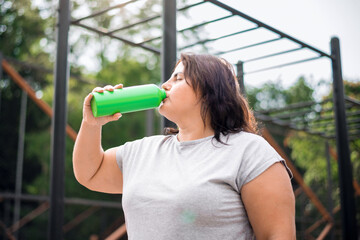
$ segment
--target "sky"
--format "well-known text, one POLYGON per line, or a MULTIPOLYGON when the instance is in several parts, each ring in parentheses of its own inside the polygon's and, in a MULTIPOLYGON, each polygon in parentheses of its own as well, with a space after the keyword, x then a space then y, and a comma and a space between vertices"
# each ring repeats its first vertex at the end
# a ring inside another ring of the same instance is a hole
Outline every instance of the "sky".
MULTIPOLYGON (((330 55, 330 39, 336 35, 340 40, 343 79, 360 82, 360 0, 305 0, 301 1, 285 0, 247 0, 223 0, 220 1, 256 19, 320 50, 330 55)), ((259 86, 270 80, 280 82, 284 87, 288 87, 300 76, 304 76, 310 83, 315 85, 322 80, 330 82, 332 77, 331 62, 326 57, 317 60, 258 73, 245 74, 245 85, 259 86)), ((264 46, 258 47, 223 55, 221 55, 232 63, 251 58, 294 48, 298 46, 286 40, 264 46)), ((237 37, 230 38, 225 41, 219 41, 210 44, 215 50, 232 48, 228 46, 242 46, 277 37, 265 30, 256 30, 257 33, 241 34, 237 37)), ((317 56, 311 51, 299 51, 294 53, 260 61, 245 63, 243 71, 248 72, 266 67, 317 56)), ((216 31, 225 34, 228 29, 235 31, 254 26, 246 22, 242 22, 238 19, 227 23, 210 30, 210 36, 216 37, 216 31)), ((201 16, 210 15, 215 17, 218 13, 222 16, 229 14, 202 6, 201 16)), ((186 18, 178 19, 178 28, 186 18)), ((194 12, 189 19, 196 19, 194 12)), ((327 91, 325 88, 318 91, 327 91)))

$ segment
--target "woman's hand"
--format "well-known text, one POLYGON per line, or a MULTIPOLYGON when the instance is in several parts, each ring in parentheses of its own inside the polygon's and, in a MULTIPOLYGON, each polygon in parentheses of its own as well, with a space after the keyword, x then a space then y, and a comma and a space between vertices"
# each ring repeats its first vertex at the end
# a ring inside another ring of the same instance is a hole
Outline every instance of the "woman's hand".
MULTIPOLYGON (((91 108, 91 100, 94 94, 90 93, 85 98, 83 106, 83 121, 90 125, 95 125, 102 126, 109 122, 118 120, 122 115, 121 113, 115 113, 114 115, 108 116, 98 117, 94 117, 91 108)), ((97 87, 91 92, 98 92, 100 93, 106 91, 114 91, 114 89, 119 89, 123 88, 123 84, 119 84, 115 86, 108 85, 103 88, 99 87, 97 87)))

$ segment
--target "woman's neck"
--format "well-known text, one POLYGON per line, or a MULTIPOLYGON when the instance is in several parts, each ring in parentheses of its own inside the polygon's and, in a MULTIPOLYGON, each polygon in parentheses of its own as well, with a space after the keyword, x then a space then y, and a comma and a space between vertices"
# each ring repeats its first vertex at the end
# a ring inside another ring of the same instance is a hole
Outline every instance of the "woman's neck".
POLYGON ((211 127, 210 122, 208 120, 205 126, 201 118, 201 121, 193 121, 188 124, 184 125, 178 125, 179 127, 178 140, 181 142, 195 140, 203 138, 214 135, 214 131, 211 127))

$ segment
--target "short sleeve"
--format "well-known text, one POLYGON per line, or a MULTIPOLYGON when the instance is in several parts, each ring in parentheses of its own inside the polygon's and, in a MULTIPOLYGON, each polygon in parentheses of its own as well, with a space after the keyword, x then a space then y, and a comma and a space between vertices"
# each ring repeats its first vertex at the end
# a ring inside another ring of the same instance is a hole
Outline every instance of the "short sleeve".
POLYGON ((280 156, 272 146, 263 138, 258 136, 257 138, 251 140, 246 149, 244 153, 243 158, 240 165, 236 181, 240 192, 242 187, 243 186, 257 177, 275 163, 280 162, 283 164, 289 175, 290 179, 292 178, 292 174, 290 170, 287 166, 284 159, 280 156))
POLYGON ((119 146, 116 151, 116 160, 119 167, 121 171, 122 173, 123 171, 123 161, 124 155, 123 157, 124 151, 124 145, 120 146, 119 146))

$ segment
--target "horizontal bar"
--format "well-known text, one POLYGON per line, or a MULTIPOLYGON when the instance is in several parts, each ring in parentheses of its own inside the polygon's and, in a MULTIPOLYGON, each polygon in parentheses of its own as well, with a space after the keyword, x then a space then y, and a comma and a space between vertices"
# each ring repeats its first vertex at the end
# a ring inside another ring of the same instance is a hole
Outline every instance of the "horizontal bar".
POLYGON ((259 57, 251 59, 245 60, 244 59, 243 63, 246 63, 259 60, 267 58, 276 56, 292 52, 298 51, 304 49, 304 47, 300 47, 298 48, 292 49, 285 51, 280 52, 272 54, 266 55, 259 57))
POLYGON ((305 62, 319 59, 323 57, 324 56, 320 56, 318 57, 310 58, 301 60, 288 63, 284 64, 276 65, 274 66, 261 69, 248 72, 243 73, 245 74, 249 74, 256 73, 269 70, 277 68, 279 68, 283 67, 297 64, 305 62))
POLYGON ((356 105, 360 106, 360 101, 356 99, 352 98, 348 96, 345 96, 345 100, 356 105))
MULTIPOLYGON (((161 17, 161 15, 156 15, 151 17, 150 17, 146 19, 141 20, 132 24, 130 24, 126 26, 116 29, 110 31, 107 33, 111 34, 115 32, 127 29, 144 23, 157 19, 161 17)), ((197 3, 185 6, 184 7, 177 10, 178 11, 183 11, 189 9, 189 8, 197 6, 206 3, 204 2, 199 2, 197 3)))
POLYGON ((224 20, 228 18, 235 16, 231 14, 232 15, 228 15, 223 17, 218 18, 205 22, 195 25, 194 25, 190 27, 179 30, 177 31, 181 33, 185 31, 192 30, 199 27, 207 25, 211 23, 213 23, 219 21, 224 20))
POLYGON ((105 13, 113 9, 117 8, 121 8, 131 3, 138 1, 139 0, 130 0, 130 1, 112 6, 100 11, 94 13, 85 17, 78 19, 72 20, 71 23, 73 24, 78 23, 86 19, 95 17, 105 13))
POLYGON ((177 9, 177 11, 183 11, 196 6, 201 5, 207 2, 204 1, 201 1, 199 2, 185 6, 181 8, 177 9))
POLYGON ((272 42, 278 41, 282 39, 281 37, 273 39, 272 39, 265 41, 249 45, 233 49, 225 51, 221 51, 216 53, 213 54, 215 55, 221 55, 232 52, 241 50, 257 46, 265 44, 272 42))
POLYGON ((158 37, 151 38, 138 43, 136 44, 144 44, 155 40, 162 39, 162 36, 158 36, 158 37))
POLYGON ((74 23, 74 25, 82 27, 89 30, 97 33, 101 35, 107 36, 121 41, 129 45, 142 48, 149 51, 154 53, 160 55, 160 50, 147 46, 140 44, 135 43, 131 41, 114 35, 110 34, 104 30, 100 30, 99 28, 95 28, 79 23, 74 23))
POLYGON ((112 34, 116 32, 130 28, 147 22, 154 20, 159 18, 158 14, 157 16, 150 17, 146 19, 141 20, 132 24, 130 24, 126 26, 122 27, 109 31, 108 30, 108 34, 112 34))
POLYGON ((302 131, 312 135, 314 135, 322 137, 326 137, 324 133, 322 132, 317 131, 313 131, 307 128, 308 127, 303 127, 301 128, 292 124, 291 123, 291 122, 284 121, 279 119, 273 118, 269 116, 255 113, 255 116, 258 120, 266 122, 270 122, 276 125, 299 131, 302 131))
POLYGON ((304 114, 310 113, 315 111, 312 109, 305 109, 303 110, 299 110, 291 112, 285 113, 280 113, 273 115, 271 115, 271 116, 282 119, 285 118, 285 119, 287 118, 291 118, 301 115, 299 116, 304 116, 304 114))
MULTIPOLYGON (((273 108, 266 110, 262 110, 258 112, 265 114, 268 113, 279 112, 301 108, 312 106, 312 105, 317 104, 316 102, 312 101, 305 101, 307 102, 302 102, 298 103, 290 104, 282 108, 273 108)), ((328 101, 330 101, 329 99, 328 101)))
POLYGON ((252 28, 244 30, 229 34, 225 35, 215 38, 203 40, 199 41, 189 45, 187 45, 183 47, 179 48, 180 51, 187 48, 200 44, 203 44, 208 42, 215 41, 225 38, 233 36, 247 32, 252 31, 258 29, 258 27, 253 27, 255 28, 252 28))
MULTIPOLYGON (((88 199, 76 198, 65 198, 65 203, 67 204, 82 205, 97 206, 102 207, 117 208, 122 209, 122 205, 121 202, 115 201, 117 202, 93 200, 88 199)), ((49 202, 49 196, 35 195, 21 194, 18 198, 24 201, 32 201, 45 202, 49 202)), ((17 195, 13 193, 1 192, 0 194, 0 198, 13 199, 17 198, 17 195)))
POLYGON ((204 0, 212 3, 217 6, 226 10, 230 11, 232 14, 237 15, 252 22, 256 24, 260 27, 263 27, 273 32, 278 34, 282 37, 286 38, 296 43, 300 44, 300 45, 318 53, 322 56, 325 56, 331 59, 333 57, 328 54, 309 45, 301 41, 270 26, 251 17, 217 0, 204 0))
MULTIPOLYGON (((177 31, 180 33, 184 33, 183 32, 198 28, 199 27, 212 23, 226 19, 235 16, 233 15, 229 15, 224 17, 219 18, 206 22, 191 26, 192 27, 185 28, 177 31)), ((142 44, 156 40, 163 38, 161 37, 163 36, 159 36, 157 37, 156 37, 149 39, 143 41, 138 43, 138 44, 142 44)))

